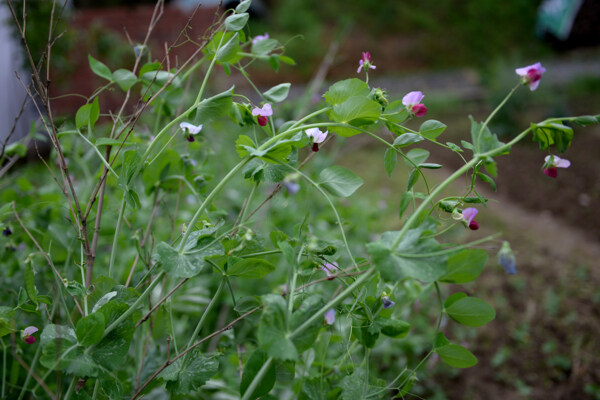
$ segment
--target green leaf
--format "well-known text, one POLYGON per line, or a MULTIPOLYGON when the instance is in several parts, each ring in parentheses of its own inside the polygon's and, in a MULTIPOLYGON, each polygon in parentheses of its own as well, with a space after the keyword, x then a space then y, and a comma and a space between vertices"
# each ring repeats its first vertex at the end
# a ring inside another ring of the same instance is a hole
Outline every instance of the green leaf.
POLYGON ((247 23, 249 19, 249 14, 244 12, 240 13, 236 13, 231 15, 225 19, 225 29, 228 31, 234 31, 236 32, 242 30, 247 23))
MULTIPOLYGON (((290 328, 292 331, 301 325, 324 306, 324 302, 320 295, 310 295, 309 297, 305 298, 299 308, 293 312, 290 321, 290 328)), ((317 320, 314 324, 310 326, 292 340, 299 353, 303 352, 314 346, 318 336, 322 324, 321 320, 317 320)))
POLYGON ((73 359, 82 353, 82 349, 77 344, 77 339, 73 330, 66 326, 50 324, 45 326, 40 338, 40 346, 42 346, 42 355, 39 362, 45 367, 60 370, 64 369, 70 364, 73 359))
POLYGON ((446 308, 446 311, 450 317, 461 324, 474 327, 478 327, 486 324, 495 318, 495 310, 488 304, 482 300, 474 297, 464 297, 451 304, 450 306, 446 308))
MULTIPOLYGON (((408 159, 410 159, 414 165, 418 165, 424 163, 428 158, 430 154, 430 152, 424 149, 423 149, 415 148, 417 149, 412 149, 408 151, 406 155, 408 159)), ((413 165, 409 163, 410 167, 411 166, 413 165)))
POLYGON ((435 140, 438 136, 442 134, 447 127, 446 125, 436 120, 428 120, 423 123, 419 129, 419 133, 425 138, 435 140))
POLYGON ((241 50, 239 44, 239 35, 236 31, 221 48, 219 48, 215 55, 216 60, 221 63, 226 63, 233 64, 239 60, 241 56, 237 54, 241 50))
POLYGON ((103 78, 111 82, 113 78, 110 69, 103 63, 97 60, 90 55, 88 53, 88 59, 91 70, 98 76, 103 78))
POLYGON ((495 183, 493 179, 487 175, 483 173, 479 172, 477 172, 477 176, 483 181, 487 183, 492 187, 494 191, 497 191, 497 188, 495 183))
POLYGON ((404 192, 401 198, 399 208, 399 218, 402 218, 403 213, 404 213, 410 204, 413 198, 413 196, 411 192, 404 192))
POLYGON ((10 144, 5 147, 5 154, 10 157, 17 155, 22 158, 26 156, 27 150, 27 146, 26 146, 22 143, 19 141, 10 144))
POLYGON ((235 87, 233 86, 227 90, 209 98, 202 100, 198 105, 195 111, 195 115, 194 120, 196 124, 202 123, 203 124, 220 118, 228 115, 233 103, 232 100, 233 92, 235 87))
POLYGON ((289 83, 283 83, 278 85, 271 88, 262 94, 268 100, 272 102, 277 103, 284 101, 288 96, 291 84, 289 83))
POLYGON ((364 183, 363 179, 358 176, 351 171, 340 166, 333 166, 322 170, 319 176, 319 185, 333 195, 341 197, 348 197, 354 193, 364 183))
POLYGON ((578 125, 583 126, 587 126, 595 124, 598 124, 600 121, 599 116, 585 115, 587 116, 579 116, 572 120, 572 122, 578 125))
MULTIPOLYGON (((121 368, 126 358, 133 336, 135 328, 133 319, 130 317, 124 320, 98 343, 91 348, 90 354, 94 360, 108 370, 116 370, 121 368)), ((104 314, 105 325, 109 326, 119 318, 123 313, 129 309, 128 304, 116 300, 112 300, 103 305, 97 312, 104 314)))
POLYGON ((540 150, 547 150, 551 145, 556 145, 556 150, 560 153, 564 153, 570 146, 573 136, 573 129, 567 126, 557 123, 548 123, 544 124, 531 124, 531 128, 533 132, 533 140, 539 143, 540 150))
POLYGON ((159 71, 150 71, 145 73, 141 75, 141 79, 147 82, 152 82, 157 85, 161 87, 167 84, 171 80, 170 84, 174 87, 181 87, 181 79, 174 74, 168 71, 161 70, 159 71))
POLYGON ((263 295, 263 302, 265 306, 260 322, 258 326, 257 337, 259 343, 261 347, 269 356, 282 360, 290 360, 294 361, 298 360, 298 352, 292 341, 287 337, 286 322, 286 301, 279 295, 273 294, 263 295))
POLYGON ((24 277, 25 283, 25 289, 28 297, 34 304, 38 305, 37 294, 37 290, 35 286, 35 275, 33 266, 32 262, 26 262, 25 265, 24 277))
POLYGON ((402 102, 402 100, 397 100, 390 103, 385 109, 383 116, 385 119, 391 123, 388 127, 390 130, 394 131, 399 128, 395 124, 400 124, 406 120, 410 116, 405 106, 402 102))
POLYGON ((78 377, 97 377, 100 370, 100 366, 96 363, 90 355, 82 352, 78 350, 75 357, 73 357, 65 371, 69 374, 72 374, 78 377))
POLYGON ((236 6, 235 11, 237 13, 244 13, 250 8, 252 0, 243 0, 236 6))
POLYGON ((455 344, 447 344, 447 345, 440 347, 435 350, 443 361, 447 364, 453 367, 460 368, 468 368, 473 366, 477 364, 477 360, 475 356, 467 349, 459 345, 455 344))
POLYGON ((206 271, 210 271, 213 267, 204 259, 207 257, 224 254, 224 250, 222 244, 215 240, 212 236, 207 234, 207 230, 202 230, 196 231, 191 233, 181 254, 168 244, 164 242, 159 243, 153 256, 156 261, 160 261, 164 270, 174 276, 182 278, 189 278, 206 271))
POLYGON ((277 40, 271 39, 264 39, 252 44, 252 48, 251 50, 252 54, 261 56, 265 56, 275 49, 278 45, 277 40))
POLYGON ((105 319, 104 314, 100 312, 89 314, 89 315, 79 320, 77 323, 75 331, 79 344, 85 347, 91 346, 99 342, 102 338, 105 328, 105 319))
POLYGON ((103 138, 98 138, 95 143, 96 147, 105 146, 109 146, 107 145, 114 146, 121 146, 123 143, 124 145, 125 146, 133 144, 130 142, 125 142, 125 143, 121 140, 113 139, 105 137, 101 137, 103 138))
POLYGON ((186 394, 199 389, 211 378, 218 372, 219 363, 215 356, 207 357, 197 348, 188 353, 184 365, 182 357, 163 370, 158 376, 167 381, 167 390, 173 393, 182 394, 186 394))
MULTIPOLYGON (((243 396, 263 365, 267 362, 268 356, 262 349, 256 349, 245 364, 242 377, 240 384, 240 395, 243 396)), ((249 399, 254 400, 269 393, 274 386, 276 379, 276 374, 275 363, 272 362, 266 373, 260 381, 249 399)))
POLYGON ((381 114, 381 104, 362 96, 355 96, 350 98, 342 103, 334 105, 331 115, 332 119, 337 122, 351 124, 349 125, 358 126, 370 124, 377 120, 381 114))
POLYGON ((245 258, 245 259, 230 257, 230 263, 233 258, 235 260, 229 267, 227 271, 227 276, 236 276, 251 279, 258 279, 262 278, 274 270, 275 266, 264 259, 256 258, 245 258))
POLYGON ((389 148, 385 151, 384 158, 384 165, 387 173, 390 178, 396 166, 397 162, 397 155, 396 151, 390 148, 389 148))
POLYGON ((405 337, 408 333, 411 325, 407 322, 401 320, 390 318, 378 318, 377 321, 381 328, 381 333, 387 336, 394 338, 401 338, 405 337))
MULTIPOLYGON (((492 134, 487 126, 482 130, 483 123, 478 123, 474 120, 472 116, 468 116, 471 122, 471 133, 472 141, 474 149, 473 150, 475 154, 485 153, 497 149, 505 144, 499 141, 496 135, 492 134)), ((462 141, 463 147, 468 148, 465 144, 466 143, 462 141)))
POLYGON ((119 86, 123 91, 127 92, 138 80, 136 75, 132 72, 126 69, 118 69, 112 73, 112 78, 119 86))
POLYGON ((362 368, 356 368, 352 374, 345 377, 340 381, 339 386, 342 390, 342 396, 341 396, 343 400, 353 400, 362 399, 366 396, 363 395, 367 392, 368 379, 366 371, 362 368))
POLYGON ((444 307, 447 308, 451 306, 454 303, 459 300, 467 297, 466 293, 458 292, 453 294, 444 302, 444 307))
POLYGON ((486 251, 481 249, 466 249, 449 257, 447 263, 446 274, 438 280, 442 282, 449 283, 462 284, 474 281, 482 272, 488 259, 488 255, 486 251))
POLYGON ((420 175, 419 171, 415 169, 415 170, 412 171, 407 182, 407 187, 406 191, 410 191, 412 188, 416 183, 417 182, 420 175))
POLYGON ((407 231, 396 249, 391 248, 398 237, 399 231, 384 233, 379 240, 367 244, 367 251, 371 256, 375 265, 387 281, 396 281, 408 278, 414 278, 426 282, 434 282, 445 274, 447 255, 427 255, 442 250, 441 246, 433 237, 421 238, 430 234, 435 231, 436 222, 432 220, 427 220, 418 227, 407 231))
POLYGON ((329 105, 334 106, 342 103, 353 97, 357 96, 365 98, 369 95, 370 91, 369 87, 364 81, 354 78, 337 82, 331 86, 327 92, 324 95, 325 100, 329 105))
POLYGON ((459 153, 464 152, 459 146, 451 142, 446 142, 446 145, 453 151, 459 153))
POLYGON ((296 62, 290 57, 280 55, 279 57, 280 61, 286 64, 294 66, 295 64, 296 66, 296 62))
POLYGON ((80 128, 90 126, 93 128, 99 117, 100 110, 99 108, 98 97, 96 97, 92 103, 86 104, 79 108, 76 114, 75 120, 77 129, 82 129, 80 128))
POLYGON ((435 163, 422 163, 418 165, 420 167, 418 168, 433 169, 438 169, 442 168, 442 165, 435 163))
POLYGON ((73 329, 69 327, 61 325, 50 324, 45 326, 43 331, 40 336, 40 344, 43 348, 47 344, 57 339, 58 339, 75 343, 77 342, 77 338, 73 329))
POLYGON ((399 136, 394 140, 393 145, 396 147, 400 148, 408 146, 412 144, 417 143, 423 140, 424 140, 423 137, 417 134, 411 133, 404 133, 399 136))

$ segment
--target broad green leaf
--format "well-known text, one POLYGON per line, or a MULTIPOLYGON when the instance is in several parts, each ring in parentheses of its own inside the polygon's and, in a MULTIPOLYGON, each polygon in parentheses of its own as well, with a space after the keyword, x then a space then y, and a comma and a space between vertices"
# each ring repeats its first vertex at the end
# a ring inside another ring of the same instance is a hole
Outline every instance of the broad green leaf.
POLYGON ((291 85, 290 83, 283 83, 278 85, 271 88, 262 94, 268 100, 272 102, 277 103, 284 101, 288 96, 291 85))
POLYGON ((447 255, 436 255, 428 256, 429 253, 433 253, 443 250, 441 246, 433 237, 421 238, 421 236, 430 236, 435 230, 436 222, 432 220, 427 220, 418 227, 408 230, 401 239, 396 249, 391 248, 398 237, 399 231, 384 233, 379 240, 367 244, 367 251, 371 256, 375 265, 387 281, 396 281, 408 278, 413 278, 428 282, 434 282, 445 274, 447 255))
POLYGON ((446 274, 438 280, 442 282, 460 284, 471 282, 475 280, 482 272, 488 259, 488 255, 486 251, 481 249, 466 249, 449 257, 447 263, 446 274))
POLYGON ((447 364, 453 367, 460 368, 468 368, 473 366, 477 364, 477 358, 467 349, 459 345, 455 344, 447 344, 447 345, 440 347, 435 350, 443 361, 447 364))
POLYGON ((97 60, 90 55, 88 53, 88 59, 91 70, 98 76, 103 78, 109 81, 112 81, 112 74, 109 68, 103 63, 97 60))
POLYGON ((96 363, 90 355, 82 352, 78 350, 76 355, 70 362, 66 370, 67 374, 72 374, 78 377, 97 377, 100 370, 100 366, 96 363))
POLYGON ((385 150, 384 159, 384 165, 388 176, 391 176, 396 166, 397 162, 397 155, 396 151, 390 148, 389 148, 385 150))
POLYGON ((98 97, 96 97, 92 103, 86 104, 79 108, 76 114, 75 120, 77 129, 82 129, 80 128, 90 126, 93 128, 99 117, 100 110, 99 108, 98 97))
POLYGON ((240 1, 238 5, 236 6, 235 11, 237 13, 244 13, 250 8, 252 0, 242 0, 244 1, 240 1))
MULTIPOLYGON (((290 329, 293 331, 324 306, 324 302, 320 295, 311 295, 303 300, 300 306, 293 313, 290 320, 290 329)), ((303 352, 314 346, 317 339, 322 322, 319 320, 295 337, 294 337, 293 342, 299 353, 303 352)))
POLYGON ((163 270, 174 276, 182 278, 189 278, 206 271, 210 271, 213 267, 204 258, 216 255, 222 255, 224 252, 222 244, 218 242, 210 235, 206 235, 204 230, 200 230, 192 233, 188 239, 182 254, 168 244, 164 242, 159 243, 153 257, 156 260, 161 262, 163 270))
POLYGON ((584 116, 579 116, 572 120, 572 122, 578 125, 583 126, 587 126, 595 124, 598 124, 600 121, 600 116, 597 116, 588 115, 584 116))
POLYGON ((183 364, 183 357, 163 370, 159 376, 167 382, 167 390, 172 393, 183 394, 187 394, 192 391, 200 389, 204 384, 218 372, 219 362, 215 356, 206 356, 197 348, 188 353, 183 364))
MULTIPOLYGON (((409 150, 406 155, 408 159, 409 159, 416 165, 418 165, 424 163, 428 158, 430 154, 428 150, 417 148, 409 150)), ((408 163, 408 165, 412 166, 412 164, 408 163)))
POLYGON ((533 140, 539 143, 540 150, 547 150, 551 145, 556 145, 556 150, 560 153, 564 153, 570 146, 573 136, 573 129, 567 126, 557 123, 548 123, 544 124, 531 124, 531 128, 533 132, 533 140))
POLYGON ((227 115, 230 111, 233 103, 232 100, 233 92, 235 87, 233 85, 231 88, 212 97, 202 100, 198 105, 195 111, 194 120, 196 124, 203 124, 218 119, 227 115))
POLYGON ((450 342, 445 336, 443 333, 444 332, 439 332, 436 334, 434 346, 435 348, 439 348, 447 345, 451 343, 450 342))
POLYGON ((495 310, 488 304, 482 300, 474 297, 464 297, 451 304, 450 306, 446 308, 446 311, 450 317, 461 324, 474 327, 478 327, 486 324, 495 318, 495 310))
POLYGON ((148 82, 152 82, 157 85, 161 87, 165 85, 170 81, 171 81, 170 85, 174 87, 181 87, 181 79, 174 74, 168 71, 161 70, 159 71, 151 71, 144 73, 140 78, 148 82))
POLYGON ((26 156, 27 150, 27 146, 25 146, 22 142, 18 141, 5 146, 4 149, 7 156, 11 157, 15 155, 17 155, 22 158, 26 156))
MULTIPOLYGON (((405 105, 402 102, 402 100, 397 100, 392 102, 386 107, 384 112, 382 116, 388 121, 394 124, 400 124, 406 120, 410 114, 408 112, 405 105)), ((394 125, 390 130, 395 131, 394 125)))
POLYGON ((497 188, 495 183, 493 179, 487 175, 481 172, 477 172, 477 177, 478 177, 483 181, 489 184, 491 184, 490 185, 494 191, 497 191, 497 188))
MULTIPOLYGON (((133 319, 130 316, 123 321, 99 342, 92 347, 90 353, 95 362, 110 370, 116 370, 120 368, 125 360, 132 340, 135 328, 133 319)), ((129 308, 128 304, 114 300, 112 300, 101 307, 97 312, 104 314, 105 325, 109 326, 119 318, 129 308)))
POLYGON ((466 294, 461 292, 457 292, 448 297, 444 303, 444 307, 447 308, 451 306, 451 305, 459 300, 467 297, 467 295, 466 294))
POLYGON ((376 121, 381 114, 381 104, 362 96, 355 96, 350 98, 342 103, 334 105, 331 114, 332 119, 337 122, 351 124, 349 125, 358 126, 370 124, 376 121))
POLYGON ((45 326, 43 331, 40 336, 40 346, 42 346, 42 355, 39 362, 45 367, 51 369, 61 370, 67 367, 73 359, 82 353, 82 349, 77 344, 77 340, 74 330, 66 326, 51 324, 45 326))
POLYGON ((25 283, 25 289, 28 297, 34 304, 38 305, 37 294, 37 290, 35 284, 35 275, 33 266, 33 262, 26 262, 25 265, 24 277, 25 283))
POLYGON ((123 394, 123 388, 121 384, 118 380, 114 379, 110 376, 107 375, 100 378, 99 391, 99 395, 100 399, 105 400, 103 399, 109 400, 118 399, 122 398, 123 394))
POLYGON ((365 398, 365 394, 367 393, 368 381, 368 377, 366 371, 362 368, 356 368, 352 374, 345 377, 340 381, 339 386, 342 390, 342 396, 341 396, 343 400, 354 400, 361 399, 365 398))
POLYGON ((240 13, 236 13, 231 15, 225 19, 225 29, 228 31, 233 31, 238 32, 236 31, 242 30, 247 23, 249 19, 249 14, 244 12, 240 13))
POLYGON ((298 360, 298 352, 291 340, 287 337, 286 322, 286 303, 283 297, 273 294, 263 295, 263 302, 265 306, 258 328, 257 335, 258 341, 262 349, 270 356, 280 360, 290 360, 294 361, 298 360))
POLYGON ((377 321, 381 328, 381 333, 387 336, 394 338, 401 338, 405 337, 408 333, 411 325, 407 322, 401 320, 390 318, 378 318, 377 321))
MULTIPOLYGON (((498 140, 497 136, 492 133, 487 126, 482 130, 483 123, 478 123, 474 120, 472 116, 468 116, 471 122, 471 135, 473 146, 473 150, 475 154, 485 153, 497 149, 505 144, 498 140)), ((468 148, 463 140, 463 147, 468 148)))
POLYGON ((153 71, 161 70, 163 67, 162 63, 161 63, 157 61, 153 62, 149 62, 145 64, 140 68, 139 75, 140 78, 145 74, 148 72, 153 71))
POLYGON ((112 73, 112 78, 119 86, 125 92, 129 90, 138 80, 136 75, 132 72, 126 69, 118 69, 112 73))
POLYGON ((239 33, 237 32, 230 37, 231 38, 226 38, 227 42, 221 47, 217 51, 215 55, 217 62, 234 64, 236 62, 242 57, 237 54, 240 50, 239 39, 239 33))
POLYGON ((453 151, 458 153, 463 152, 464 152, 459 146, 451 142, 446 142, 446 145, 453 151))
POLYGON ((280 55, 279 57, 280 61, 286 64, 294 66, 297 63, 292 58, 285 56, 280 55))
POLYGON ((354 78, 337 82, 331 86, 327 92, 324 95, 325 100, 329 105, 334 106, 342 103, 355 96, 362 97, 366 99, 370 92, 368 85, 364 81, 354 78))
POLYGON ((394 146, 400 148, 408 146, 412 144, 417 143, 423 140, 424 140, 423 137, 417 134, 412 133, 408 132, 410 133, 406 133, 402 134, 395 139, 393 143, 394 146))
MULTIPOLYGON (((240 395, 244 395, 251 383, 267 360, 268 356, 262 349, 256 349, 245 364, 240 385, 240 395)), ((275 363, 271 363, 271 364, 267 371, 252 394, 249 399, 254 400, 269 393, 274 386, 276 379, 276 374, 275 363)))
POLYGON ((279 56, 275 54, 269 55, 268 62, 272 69, 276 72, 278 72, 280 64, 279 56))
POLYGON ((5 306, 0 306, 0 338, 12 332, 11 325, 11 320, 15 313, 15 311, 13 308, 5 306))
POLYGON ((319 176, 319 185, 333 195, 341 197, 348 197, 354 193, 364 183, 363 179, 358 176, 351 171, 340 166, 333 166, 322 170, 319 176))
POLYGON ((58 339, 75 343, 77 342, 77 338, 75 332, 72 328, 66 326, 53 324, 50 324, 45 326, 40 336, 40 344, 43 348, 47 344, 57 339, 58 339))
POLYGON ((264 259, 256 258, 240 258, 230 257, 230 262, 233 258, 235 260, 229 267, 227 271, 227 276, 236 276, 251 279, 258 279, 262 278, 274 270, 275 266, 264 259))
POLYGON ((419 132, 422 136, 426 138, 435 140, 438 136, 442 134, 447 127, 446 125, 436 120, 428 120, 423 123, 420 127, 419 132))
MULTIPOLYGON (((171 189, 176 189, 179 185, 177 181, 167 180, 165 178, 171 175, 183 175, 183 162, 179 153, 173 149, 168 148, 164 150, 159 158, 145 167, 142 173, 142 181, 144 185, 146 194, 149 194, 158 188, 171 189)), ((130 163, 136 164, 135 153, 132 153, 130 163)), ((128 167, 128 160, 124 160, 124 166, 129 171, 133 172, 131 168, 128 167)), ((121 175, 124 174, 122 170, 121 175)))
POLYGON ((264 56, 270 53, 278 46, 277 40, 273 39, 264 39, 252 44, 252 48, 251 50, 252 54, 258 55, 260 56, 264 56))
POLYGON ((104 314, 100 312, 96 312, 88 315, 77 322, 75 331, 79 344, 85 347, 88 347, 97 343, 101 340, 105 329, 105 319, 104 314))

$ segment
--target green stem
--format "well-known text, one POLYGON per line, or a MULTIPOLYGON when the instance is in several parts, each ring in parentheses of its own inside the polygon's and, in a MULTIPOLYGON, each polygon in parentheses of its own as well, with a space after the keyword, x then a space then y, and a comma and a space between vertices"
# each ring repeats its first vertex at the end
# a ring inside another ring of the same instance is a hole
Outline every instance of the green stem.
POLYGON ((3 399, 5 398, 5 393, 6 373, 6 361, 7 359, 6 354, 7 348, 2 338, 0 338, 0 342, 2 345, 3 350, 2 371, 2 381, 0 397, 3 399))
POLYGON ((118 238, 124 214, 125 207, 126 205, 126 201, 125 197, 126 193, 124 191, 119 212, 114 234, 111 252, 109 264, 108 276, 112 278, 112 271, 117 251, 118 245, 118 238))
POLYGON ((273 357, 269 357, 260 369, 254 378, 251 383, 247 388, 241 400, 249 400, 257 387, 267 372, 270 366, 273 361, 273 357))
MULTIPOLYGON (((208 305, 206 307, 194 331, 187 344, 186 348, 190 348, 199 334, 205 323, 208 316, 212 310, 218 299, 226 283, 226 277, 222 277, 222 278, 216 291, 208 305)), ((189 353, 185 354, 183 363, 184 365, 189 353)))
POLYGON ((78 379, 77 375, 73 376, 72 380, 65 395, 63 399, 65 400, 69 400, 71 397, 75 389, 76 384, 78 379))
MULTIPOLYGON (((502 101, 492 112, 481 126, 479 131, 478 134, 478 145, 480 142, 479 138, 480 140, 481 135, 491 120, 504 105, 514 93, 521 85, 521 83, 519 83, 512 89, 502 101)), ((479 147, 475 150, 479 153, 479 147)))
POLYGON ((424 258, 435 257, 454 253, 463 249, 483 243, 494 239, 500 236, 502 234, 498 233, 464 244, 458 245, 454 247, 439 251, 435 252, 427 253, 408 253, 394 252, 394 256, 395 255, 406 258, 424 258))
POLYGON ((353 290, 357 288, 367 280, 371 278, 372 274, 376 269, 372 267, 367 270, 355 281, 337 296, 315 313, 311 317, 289 334, 288 338, 291 340, 303 332, 317 321, 322 318, 325 312, 339 304, 347 297, 351 294, 353 290))
POLYGON ((196 99, 195 104, 197 104, 200 102, 207 84, 208 80, 213 68, 216 61, 216 55, 219 51, 226 35, 225 36, 224 32, 215 51, 215 55, 211 61, 211 62, 207 70, 200 89, 198 95, 196 99))
POLYGON ((99 388, 99 384, 100 380, 98 379, 96 379, 94 386, 94 387, 92 395, 92 400, 95 400, 97 397, 99 388))
POLYGON ((441 325, 444 309, 444 305, 442 299, 440 288, 438 283, 437 280, 434 284, 436 291, 438 300, 440 307, 440 314, 437 322, 436 329, 436 337, 441 325))
POLYGON ((240 161, 237 165, 232 168, 226 176, 222 178, 220 182, 215 187, 206 198, 200 206, 188 224, 186 231, 180 243, 178 250, 181 255, 182 253, 188 238, 192 231, 197 221, 206 208, 211 202, 214 197, 224 188, 231 178, 251 160, 252 156, 247 156, 240 161))
POLYGON ((119 179, 119 177, 99 151, 97 147, 84 136, 78 129, 77 132, 82 139, 91 146, 102 162, 107 169, 118 179, 119 179))
POLYGON ((305 245, 303 245, 299 252, 296 260, 292 266, 290 283, 289 286, 288 305, 286 323, 287 329, 289 329, 289 322, 290 322, 293 310, 294 301, 296 286, 297 278, 298 274, 296 266, 300 261, 305 245))

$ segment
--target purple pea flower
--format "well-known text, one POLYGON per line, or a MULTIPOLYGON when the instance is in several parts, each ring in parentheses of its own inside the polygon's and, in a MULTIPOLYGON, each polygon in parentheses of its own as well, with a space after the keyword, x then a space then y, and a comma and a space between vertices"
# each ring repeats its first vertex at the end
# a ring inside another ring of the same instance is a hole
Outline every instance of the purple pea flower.
POLYGON ((202 129, 202 125, 200 125, 196 126, 190 123, 186 122, 182 122, 181 124, 180 122, 180 129, 182 129, 185 135, 186 140, 190 142, 194 142, 194 135, 198 134, 202 129))
POLYGON ((549 155, 544 158, 545 164, 544 162, 543 170, 544 174, 550 177, 555 178, 557 177, 558 172, 557 168, 568 168, 571 164, 569 160, 560 158, 557 156, 549 155))
POLYGON ((319 150, 318 144, 323 142, 326 138, 328 134, 328 131, 323 132, 318 128, 310 128, 305 131, 308 137, 313 139, 313 143, 312 150, 314 152, 320 151, 319 150))
POLYGON ((383 308, 386 309, 393 307, 395 304, 396 303, 391 300, 390 300, 388 296, 383 296, 382 299, 383 304, 383 308))
POLYGON ((425 115, 427 111, 427 107, 423 104, 421 102, 424 97, 423 93, 420 91, 412 91, 404 96, 402 100, 402 104, 413 114, 417 117, 421 117, 425 115))
POLYGON ((332 308, 325 312, 324 317, 325 323, 328 325, 332 325, 335 323, 336 317, 336 313, 334 308, 332 308))
POLYGON ((22 336, 24 340, 27 344, 32 344, 36 342, 36 338, 32 335, 39 330, 37 327, 33 326, 29 326, 22 330, 22 336))
POLYGON ((514 275, 517 273, 516 266, 516 260, 509 243, 505 240, 500 250, 497 254, 497 259, 499 264, 505 269, 506 273, 510 275, 514 275))
POLYGON ((376 66, 371 64, 371 57, 369 52, 362 52, 362 57, 359 61, 359 66, 356 73, 360 73, 363 68, 367 73, 369 69, 376 69, 376 66))
POLYGON ((332 262, 334 263, 327 263, 321 266, 321 269, 326 273, 328 280, 332 280, 336 277, 334 275, 339 269, 337 262, 332 262))
POLYGON ((271 106, 269 103, 265 103, 262 108, 256 107, 252 110, 252 115, 257 117, 257 121, 260 126, 266 126, 268 122, 268 117, 273 115, 273 111, 271 106))
POLYGON ((474 208, 467 208, 462 211, 462 216, 463 220, 466 224, 471 230, 475 230, 479 229, 479 225, 478 224, 474 219, 478 212, 478 210, 474 208))
POLYGON ((264 40, 269 39, 269 35, 270 34, 266 33, 263 35, 259 35, 255 36, 252 40, 252 43, 253 45, 259 42, 260 41, 264 40))
POLYGON ((12 230, 10 229, 11 228, 7 226, 2 232, 3 236, 7 237, 13 234, 12 230))
POLYGON ((536 90, 543 74, 546 70, 539 62, 538 63, 527 66, 526 67, 518 68, 514 71, 521 77, 521 81, 523 85, 527 85, 531 91, 536 90))

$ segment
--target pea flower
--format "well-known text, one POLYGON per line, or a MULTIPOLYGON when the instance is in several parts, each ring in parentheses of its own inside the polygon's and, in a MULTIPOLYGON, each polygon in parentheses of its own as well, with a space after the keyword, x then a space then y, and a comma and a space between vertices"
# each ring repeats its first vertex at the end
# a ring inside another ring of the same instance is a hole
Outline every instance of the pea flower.
POLYGON ((528 86, 531 91, 536 90, 543 74, 546 70, 539 62, 538 63, 527 66, 526 67, 518 68, 514 71, 521 77, 521 83, 528 86))
POLYGON ((328 280, 332 280, 336 277, 334 275, 339 269, 337 262, 332 262, 334 263, 327 263, 321 266, 321 269, 326 273, 328 280))
POLYGON ((360 73, 363 68, 367 73, 369 69, 376 69, 376 66, 371 64, 371 57, 369 52, 362 52, 362 57, 359 61, 359 66, 356 73, 360 73))
POLYGON ((3 236, 7 237, 11 235, 12 235, 12 230, 8 226, 4 228, 2 232, 3 236))
POLYGON ((392 300, 391 301, 387 295, 383 295, 385 296, 382 296, 383 308, 386 309, 393 307, 396 304, 392 300))
POLYGON ((557 177, 558 172, 557 168, 568 168, 571 164, 569 160, 560 158, 557 156, 549 155, 544 158, 545 163, 543 167, 544 174, 550 177, 555 178, 557 177))
POLYGON ((421 102, 424 97, 423 93, 420 91, 412 91, 404 96, 402 100, 402 104, 413 114, 417 117, 421 117, 425 115, 427 111, 427 107, 423 104, 421 102))
POLYGON ((32 335, 39 330, 38 329, 38 328, 34 326, 27 326, 22 332, 22 336, 24 340, 27 344, 32 344, 36 342, 36 338, 32 335))
POLYGON ((260 126, 266 126, 268 122, 268 117, 273 115, 272 107, 269 103, 265 103, 262 108, 256 107, 252 110, 252 115, 257 117, 257 121, 260 126))
POLYGON ((202 125, 200 125, 196 126, 190 123, 186 122, 182 122, 181 124, 180 122, 180 128, 184 132, 186 140, 189 142, 194 142, 194 135, 198 134, 202 129, 202 125))
POLYGON ((324 315, 325 323, 329 325, 333 325, 336 319, 336 313, 334 308, 332 308, 327 311, 326 311, 324 315))
POLYGON ((466 224, 467 228, 468 227, 472 230, 476 230, 480 228, 478 224, 474 219, 478 212, 478 210, 474 208, 467 208, 462 211, 462 213, 459 213, 453 218, 461 220, 466 224))
POLYGON ((252 40, 252 43, 253 45, 260 41, 264 40, 269 39, 269 35, 270 34, 266 33, 263 35, 259 35, 255 36, 252 40))
POLYGON ((328 131, 323 132, 318 128, 310 128, 305 131, 308 137, 313 139, 313 143, 312 150, 314 152, 320 151, 319 150, 318 144, 323 142, 326 138, 328 134, 328 131))
POLYGON ((516 266, 516 260, 509 243, 510 242, 504 241, 502 246, 500 250, 497 254, 497 259, 499 264, 505 269, 506 273, 510 275, 514 275, 517 273, 516 266))

